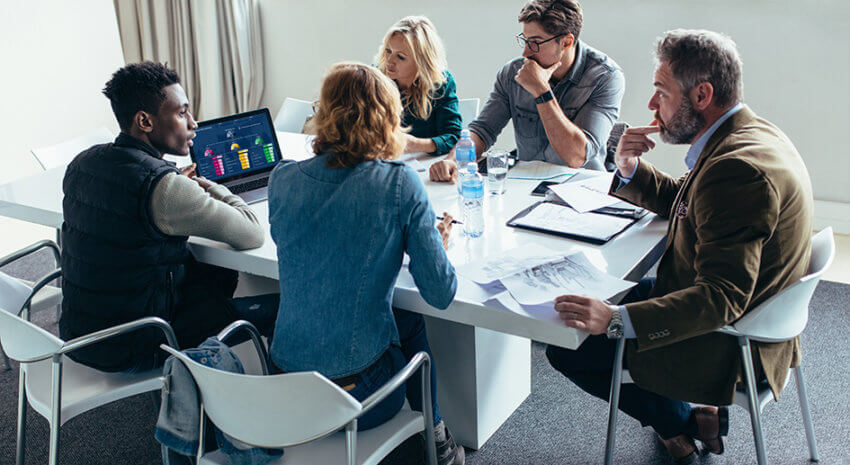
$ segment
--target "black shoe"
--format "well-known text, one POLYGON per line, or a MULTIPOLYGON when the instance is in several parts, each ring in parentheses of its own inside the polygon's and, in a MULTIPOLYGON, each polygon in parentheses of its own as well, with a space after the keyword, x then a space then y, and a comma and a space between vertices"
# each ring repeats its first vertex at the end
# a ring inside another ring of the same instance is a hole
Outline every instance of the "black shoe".
POLYGON ((450 432, 442 420, 438 425, 434 427, 434 432, 436 448, 437 461, 439 465, 465 465, 465 452, 463 447, 456 444, 450 432))

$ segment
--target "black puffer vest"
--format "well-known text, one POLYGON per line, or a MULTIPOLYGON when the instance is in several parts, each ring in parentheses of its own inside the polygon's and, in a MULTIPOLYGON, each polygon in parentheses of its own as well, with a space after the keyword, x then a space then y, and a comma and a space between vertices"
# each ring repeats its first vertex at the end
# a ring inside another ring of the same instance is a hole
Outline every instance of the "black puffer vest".
MULTIPOLYGON (((64 222, 62 227, 63 309, 59 325, 61 337, 68 339, 147 316, 158 316, 170 322, 177 296, 175 292, 185 273, 184 265, 190 257, 186 236, 168 236, 157 229, 151 216, 150 203, 153 187, 167 173, 179 171, 170 163, 160 158, 156 150, 135 138, 121 133, 113 143, 94 146, 79 154, 68 166, 63 183, 64 198, 63 205, 64 222)), ((157 346, 163 339, 159 330, 147 329, 111 340, 71 354, 72 358, 82 363, 108 371, 123 370, 133 365, 144 355, 159 350, 157 346)))

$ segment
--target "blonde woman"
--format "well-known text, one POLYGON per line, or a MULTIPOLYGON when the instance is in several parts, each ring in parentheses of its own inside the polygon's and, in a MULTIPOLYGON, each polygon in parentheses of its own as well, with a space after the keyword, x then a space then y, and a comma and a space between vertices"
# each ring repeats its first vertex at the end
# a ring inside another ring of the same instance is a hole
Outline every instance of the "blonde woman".
POLYGON ((405 152, 423 152, 435 155, 441 155, 449 152, 459 139, 462 124, 454 78, 448 70, 443 44, 430 20, 422 16, 408 16, 398 21, 387 31, 376 59, 379 69, 397 84, 404 108, 402 126, 410 129, 405 138, 405 152))
MULTIPOLYGON (((274 170, 269 183, 269 209, 272 238, 277 246, 281 297, 270 354, 273 363, 284 372, 317 370, 362 401, 399 371, 413 355, 421 351, 430 352, 422 315, 391 308, 393 289, 405 252, 410 256, 410 270, 423 298, 432 306, 443 309, 452 302, 457 286, 456 274, 444 251, 451 225, 450 216, 435 226, 435 216, 422 183, 416 172, 403 163, 390 161, 400 155, 404 147, 404 134, 400 127, 402 107, 397 87, 375 67, 355 63, 342 63, 332 66, 321 87, 320 104, 311 123, 316 134, 313 146, 316 157, 300 162, 281 163, 274 170)), ((421 379, 416 377, 358 420, 358 429, 369 429, 391 419, 402 406, 406 394, 412 408, 422 409, 421 379)), ((436 400, 436 374, 432 367, 432 394, 438 462, 457 465, 464 463, 464 449, 456 445, 441 419, 436 400)))

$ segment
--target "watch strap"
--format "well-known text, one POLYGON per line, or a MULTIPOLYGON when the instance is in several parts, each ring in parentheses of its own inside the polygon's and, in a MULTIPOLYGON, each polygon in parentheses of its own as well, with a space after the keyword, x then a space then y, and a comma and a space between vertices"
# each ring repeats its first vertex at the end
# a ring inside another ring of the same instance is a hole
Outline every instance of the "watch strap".
POLYGON ((535 99, 535 103, 538 104, 546 103, 547 102, 554 99, 554 94, 551 89, 545 92, 536 98, 535 99))

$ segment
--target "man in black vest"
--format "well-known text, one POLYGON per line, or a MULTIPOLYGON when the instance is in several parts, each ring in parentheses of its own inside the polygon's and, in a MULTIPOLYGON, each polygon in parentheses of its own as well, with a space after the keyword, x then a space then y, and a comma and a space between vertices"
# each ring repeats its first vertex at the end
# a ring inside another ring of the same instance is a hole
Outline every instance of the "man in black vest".
MULTIPOLYGON (((61 337, 68 339, 147 316, 161 317, 172 325, 181 347, 194 347, 233 321, 245 317, 268 329, 277 313, 277 295, 231 300, 236 284, 237 272, 197 263, 187 249, 188 236, 195 235, 225 242, 238 249, 261 247, 266 234, 250 207, 225 187, 194 175, 194 164, 182 171, 162 158, 163 154, 188 155, 197 125, 190 112, 188 100, 177 73, 158 63, 146 62, 126 66, 115 73, 102 91, 109 99, 122 133, 111 143, 93 146, 79 154, 68 166, 63 183, 63 204, 64 222, 62 228, 63 310, 59 325, 61 337)), ((165 359, 158 345, 164 340, 159 330, 145 329, 69 354, 76 361, 106 371, 142 371, 160 366, 165 359)))

